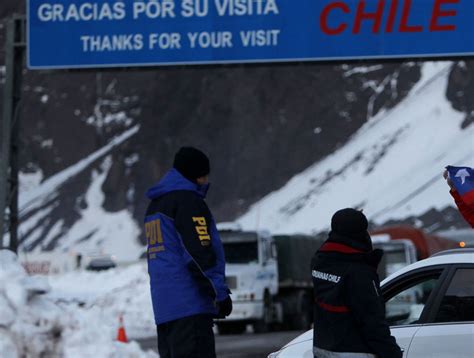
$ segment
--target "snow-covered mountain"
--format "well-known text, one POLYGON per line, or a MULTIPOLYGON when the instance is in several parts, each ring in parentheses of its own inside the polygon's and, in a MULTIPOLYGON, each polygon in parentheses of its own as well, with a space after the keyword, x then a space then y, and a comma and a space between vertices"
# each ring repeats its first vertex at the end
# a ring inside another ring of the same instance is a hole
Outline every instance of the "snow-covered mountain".
POLYGON ((212 165, 211 179, 213 183, 208 202, 218 221, 228 221, 244 214, 239 220, 246 228, 265 227, 275 232, 313 232, 325 229, 332 212, 343 206, 361 206, 376 224, 410 219, 412 223, 425 227, 439 222, 446 228, 464 223, 454 208, 440 173, 446 164, 468 164, 472 152, 474 104, 474 62, 425 62, 363 63, 328 65, 312 64, 185 69, 150 72, 62 73, 49 76, 29 72, 24 88, 21 169, 19 237, 22 251, 49 251, 85 254, 103 252, 116 256, 119 261, 135 260, 145 251, 141 223, 146 206, 144 191, 168 170, 175 150, 182 145, 196 145, 210 154, 212 165), (424 218, 429 210, 441 210, 428 221, 424 218), (148 80, 152 75, 157 81, 148 80))
POLYGON ((23 174, 20 178, 21 183, 19 200, 20 214, 23 219, 20 226, 20 235, 23 236, 22 247, 26 248, 31 247, 38 252, 50 247, 59 252, 91 255, 105 253, 113 255, 121 261, 135 261, 145 249, 138 239, 141 233, 140 228, 127 208, 117 212, 106 211, 103 206, 105 194, 102 190, 102 186, 111 168, 111 151, 137 133, 139 129, 138 125, 114 138, 100 149, 80 161, 43 181, 37 172, 31 175, 23 174), (70 226, 61 219, 51 225, 52 217, 50 217, 52 210, 60 205, 63 187, 71 184, 70 180, 84 172, 91 174, 90 184, 82 199, 84 203, 79 209, 79 218, 70 226), (100 163, 99 169, 93 168, 96 162, 100 163), (35 245, 36 241, 40 241, 40 245, 35 245))
MULTIPOLYGON (((382 110, 357 131, 343 147, 294 177, 282 188, 271 193, 253 205, 249 211, 237 220, 246 229, 264 228, 277 233, 291 233, 295 232, 314 233, 327 230, 333 213, 339 209, 346 207, 362 208, 370 220, 377 226, 390 221, 402 221, 411 217, 421 217, 432 209, 439 211, 454 205, 441 172, 446 165, 474 165, 474 125, 463 128, 465 113, 455 110, 446 95, 452 62, 428 62, 423 65, 421 78, 404 100, 392 109, 382 110)), ((422 222, 416 222, 420 227, 427 226, 422 222)))

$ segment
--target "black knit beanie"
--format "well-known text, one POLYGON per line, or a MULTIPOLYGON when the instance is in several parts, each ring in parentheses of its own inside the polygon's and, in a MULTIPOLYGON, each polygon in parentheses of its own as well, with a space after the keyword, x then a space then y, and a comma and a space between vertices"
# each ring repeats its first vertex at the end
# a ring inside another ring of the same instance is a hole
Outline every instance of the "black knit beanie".
POLYGON ((334 214, 331 220, 331 228, 333 233, 331 241, 341 242, 342 243, 363 251, 372 251, 372 244, 370 236, 368 232, 368 221, 365 215, 361 211, 351 208, 347 208, 338 211, 334 214))
POLYGON ((181 173, 184 177, 193 182, 198 178, 208 175, 210 172, 210 165, 208 157, 201 151, 195 148, 191 147, 182 147, 175 155, 173 167, 181 173))

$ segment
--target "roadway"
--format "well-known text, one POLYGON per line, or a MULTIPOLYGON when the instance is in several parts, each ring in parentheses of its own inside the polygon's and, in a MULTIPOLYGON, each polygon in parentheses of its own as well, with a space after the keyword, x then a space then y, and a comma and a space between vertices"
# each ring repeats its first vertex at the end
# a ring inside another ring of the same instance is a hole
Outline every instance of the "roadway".
MULTIPOLYGON (((286 332, 277 332, 261 334, 246 333, 238 335, 220 335, 216 334, 216 352, 218 358, 265 358, 269 353, 277 350, 302 333, 298 331, 290 331, 286 332)), ((156 337, 146 339, 141 339, 137 341, 144 350, 151 349, 157 352, 157 344, 156 337)))

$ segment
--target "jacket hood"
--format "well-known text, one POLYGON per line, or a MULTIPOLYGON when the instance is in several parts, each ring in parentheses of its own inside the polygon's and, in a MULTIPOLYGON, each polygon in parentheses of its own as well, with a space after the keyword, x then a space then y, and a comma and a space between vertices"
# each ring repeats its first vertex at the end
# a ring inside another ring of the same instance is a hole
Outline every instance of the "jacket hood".
POLYGON ((205 198, 206 195, 209 188, 209 184, 203 185, 199 185, 190 181, 183 176, 180 172, 173 168, 167 172, 163 178, 146 192, 146 196, 151 200, 158 198, 170 192, 175 191, 183 190, 192 191, 199 195, 200 197, 205 198))

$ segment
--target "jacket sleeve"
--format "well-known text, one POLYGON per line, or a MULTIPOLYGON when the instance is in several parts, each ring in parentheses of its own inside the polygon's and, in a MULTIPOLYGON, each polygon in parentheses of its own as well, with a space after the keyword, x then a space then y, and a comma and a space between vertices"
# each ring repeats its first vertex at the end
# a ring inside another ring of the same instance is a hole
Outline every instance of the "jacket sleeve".
POLYGON ((348 298, 347 304, 350 310, 359 326, 366 341, 369 346, 377 356, 387 358, 401 358, 403 354, 394 337, 391 335, 389 327, 385 319, 385 308, 383 299, 380 293, 380 287, 376 273, 368 269, 365 270, 357 270, 347 277, 347 290, 346 294, 348 298))
POLYGON ((453 197, 458 208, 460 212, 464 218, 470 225, 470 226, 474 228, 474 206, 470 206, 463 201, 459 193, 455 190, 451 190, 450 193, 453 197))
POLYGON ((210 273, 214 271, 217 264, 217 259, 211 236, 211 227, 212 217, 208 208, 204 201, 193 194, 186 197, 177 207, 175 215, 175 225, 177 230, 181 237, 184 246, 187 252, 190 256, 190 260, 188 266, 192 276, 203 290, 215 300, 220 298, 213 277, 210 273))

